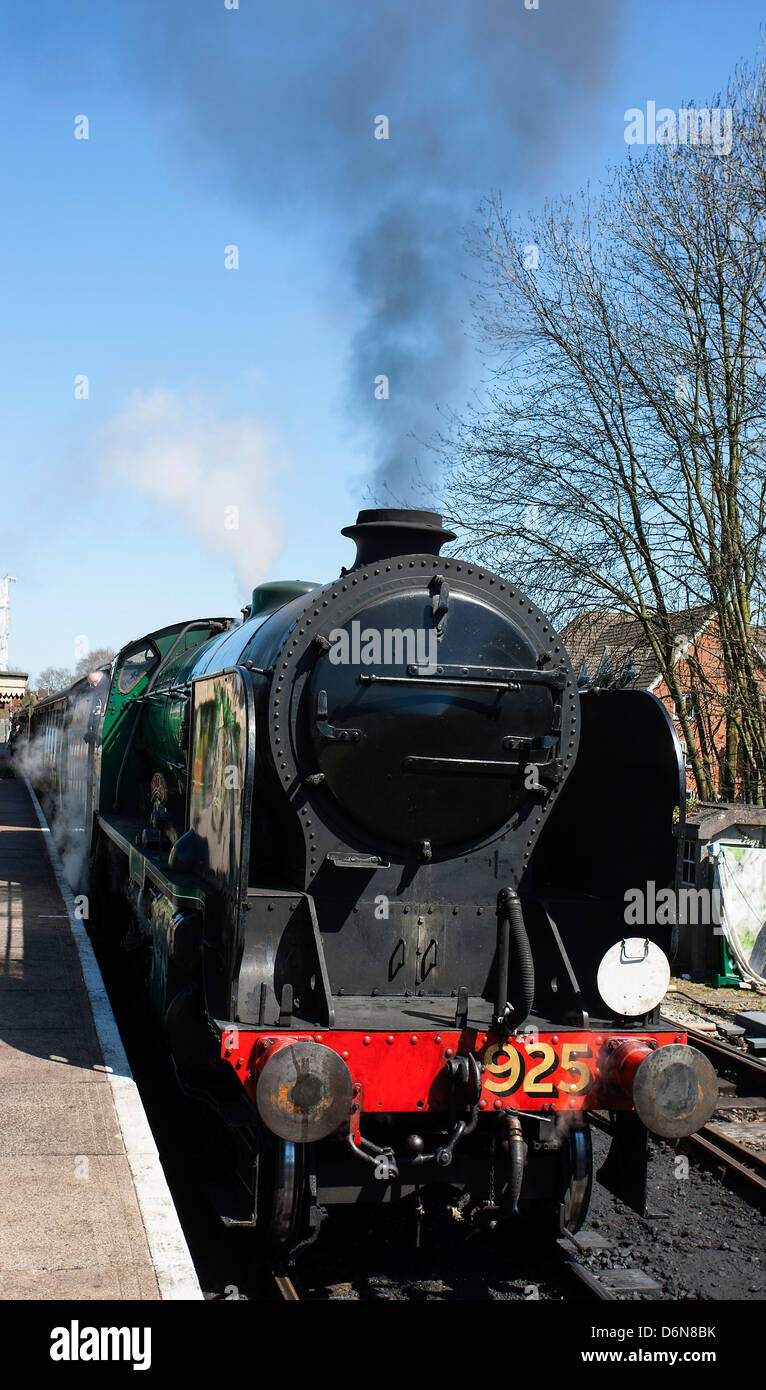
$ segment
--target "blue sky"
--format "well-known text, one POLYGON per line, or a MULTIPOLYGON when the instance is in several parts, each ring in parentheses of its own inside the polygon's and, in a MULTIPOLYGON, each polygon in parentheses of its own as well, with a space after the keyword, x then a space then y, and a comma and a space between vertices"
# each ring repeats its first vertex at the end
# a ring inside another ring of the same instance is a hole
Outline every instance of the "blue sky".
POLYGON ((762 15, 754 0, 727 6, 717 0, 540 0, 537 12, 519 0, 361 5, 355 0, 285 0, 276 14, 249 0, 230 11, 221 0, 86 0, 74 7, 42 0, 31 7, 6 7, 0 30, 2 160, 0 396, 0 573, 14 574, 10 665, 36 675, 46 664, 72 666, 83 644, 114 646, 178 618, 238 612, 252 584, 269 577, 329 579, 353 551, 338 531, 387 484, 413 501, 412 466, 438 488, 424 440, 440 426, 437 408, 459 407, 481 383, 483 368, 470 337, 470 292, 460 245, 481 197, 498 189, 519 212, 602 176, 608 162, 625 158, 624 110, 651 101, 672 107, 709 100, 739 59, 756 56, 762 15), (376 372, 390 376, 390 400, 373 400, 376 372), (390 140, 374 140, 374 117, 389 115, 390 140), (89 117, 89 139, 73 138, 78 115, 89 117), (225 269, 224 248, 238 247, 239 268, 225 269), (88 399, 75 399, 75 377, 88 376, 88 399))

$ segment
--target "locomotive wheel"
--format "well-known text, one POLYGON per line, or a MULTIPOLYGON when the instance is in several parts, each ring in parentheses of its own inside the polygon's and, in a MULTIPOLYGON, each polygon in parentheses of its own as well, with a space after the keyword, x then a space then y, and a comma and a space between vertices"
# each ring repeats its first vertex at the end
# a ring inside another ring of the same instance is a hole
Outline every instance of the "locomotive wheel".
POLYGON ((590 1128, 586 1120, 572 1125, 559 1151, 560 1159, 558 1196, 526 1200, 522 1199, 518 1207, 525 1224, 533 1234, 556 1239, 565 1234, 574 1234, 581 1228, 587 1216, 592 1190, 593 1164, 590 1128))
POLYGON ((576 1233, 584 1223, 589 1207, 592 1189, 593 1171, 592 1145, 589 1125, 586 1119, 582 1124, 573 1125, 569 1133, 569 1142, 561 1150, 567 1174, 567 1183, 564 1199, 559 1208, 560 1230, 570 1234, 576 1233))
POLYGON ((304 1232, 307 1180, 307 1146, 269 1136, 269 1145, 262 1148, 262 1160, 267 1171, 267 1176, 260 1204, 259 1223, 265 1240, 270 1249, 286 1252, 301 1240, 304 1232))

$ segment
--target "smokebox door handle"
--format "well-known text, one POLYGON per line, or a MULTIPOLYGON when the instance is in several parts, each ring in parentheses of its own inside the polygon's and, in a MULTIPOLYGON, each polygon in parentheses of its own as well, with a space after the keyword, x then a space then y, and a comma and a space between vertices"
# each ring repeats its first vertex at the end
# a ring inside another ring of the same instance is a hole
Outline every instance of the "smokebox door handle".
POLYGON ((328 716, 328 699, 326 690, 319 690, 317 699, 315 722, 318 733, 323 737, 331 740, 347 742, 357 742, 364 736, 362 730, 353 728, 344 729, 329 723, 328 716))

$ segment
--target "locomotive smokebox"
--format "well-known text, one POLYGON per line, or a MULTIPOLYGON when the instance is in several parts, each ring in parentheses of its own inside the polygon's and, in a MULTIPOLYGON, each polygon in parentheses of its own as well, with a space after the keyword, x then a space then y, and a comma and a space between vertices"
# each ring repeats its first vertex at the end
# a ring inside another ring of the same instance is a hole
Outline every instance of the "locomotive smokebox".
POLYGON ((443 544, 455 539, 455 533, 443 528, 441 515, 432 511, 407 509, 369 509, 360 511, 354 525, 343 528, 341 534, 355 540, 358 547, 353 568, 360 568, 384 559, 412 553, 438 555, 443 544))
POLYGON ((614 1054, 615 1076, 623 1090, 631 1096, 637 1113, 649 1132, 664 1138, 681 1138, 690 1135, 707 1122, 715 1110, 718 1098, 718 1083, 715 1071, 708 1059, 696 1049, 686 1044, 671 1044, 652 1050, 641 1040, 625 1040, 614 1054))

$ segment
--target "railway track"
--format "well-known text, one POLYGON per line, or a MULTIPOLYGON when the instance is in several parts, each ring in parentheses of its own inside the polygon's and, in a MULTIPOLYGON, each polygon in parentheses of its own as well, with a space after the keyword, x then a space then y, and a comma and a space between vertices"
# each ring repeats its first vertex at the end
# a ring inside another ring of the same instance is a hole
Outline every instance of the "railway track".
POLYGON ((616 1248, 614 1242, 586 1230, 574 1236, 565 1236, 558 1240, 557 1247, 565 1269, 580 1290, 585 1289, 589 1295, 599 1301, 620 1301, 630 1295, 650 1298, 661 1293, 660 1287, 652 1277, 639 1269, 617 1265, 595 1270, 582 1263, 580 1256, 587 1253, 607 1254, 616 1248))
POLYGON ((720 1133, 715 1127, 707 1125, 684 1142, 684 1146, 708 1166, 720 1171, 754 1204, 766 1209, 766 1161, 762 1156, 734 1138, 720 1133))
MULTIPOLYGON (((577 1258, 577 1247, 571 1238, 562 1238, 556 1243, 565 1273, 580 1291, 584 1290, 597 1301, 617 1302, 626 1293, 639 1293, 644 1297, 660 1291, 656 1282, 639 1270, 621 1267, 596 1271, 589 1268, 577 1258)), ((286 1301, 301 1301, 299 1293, 289 1276, 280 1271, 271 1270, 271 1277, 281 1298, 286 1301)), ((613 1248, 612 1242, 600 1241, 593 1245, 584 1242, 584 1249, 606 1250, 613 1248)))
POLYGON ((272 1270, 272 1278, 281 1297, 284 1301, 300 1301, 300 1297, 290 1277, 281 1271, 272 1270))
POLYGON ((563 1261, 565 1270, 580 1287, 585 1289, 591 1296, 600 1301, 617 1301, 617 1295, 608 1289, 593 1272, 579 1262, 571 1252, 571 1242, 564 1238, 557 1242, 563 1261))
POLYGON ((720 1039, 712 1037, 706 1033, 697 1031, 689 1027, 686 1031, 690 1043, 700 1050, 717 1068, 721 1067, 736 1074, 744 1087, 751 1087, 750 1091, 744 1090, 744 1094, 757 1095, 766 1098, 766 1062, 720 1039))
MULTIPOLYGON (((750 1201, 766 1210, 766 1156, 747 1145, 748 1134, 762 1138, 766 1126, 743 1120, 730 1124, 731 1133, 724 1132, 721 1122, 711 1121, 681 1143, 681 1147, 698 1161, 720 1173, 750 1201)), ((692 1029, 687 1029, 689 1041, 707 1056, 716 1067, 723 1082, 723 1092, 718 1113, 730 1109, 760 1112, 766 1117, 766 1063, 728 1043, 692 1029), (727 1094, 725 1089, 733 1085, 735 1090, 727 1094)))

